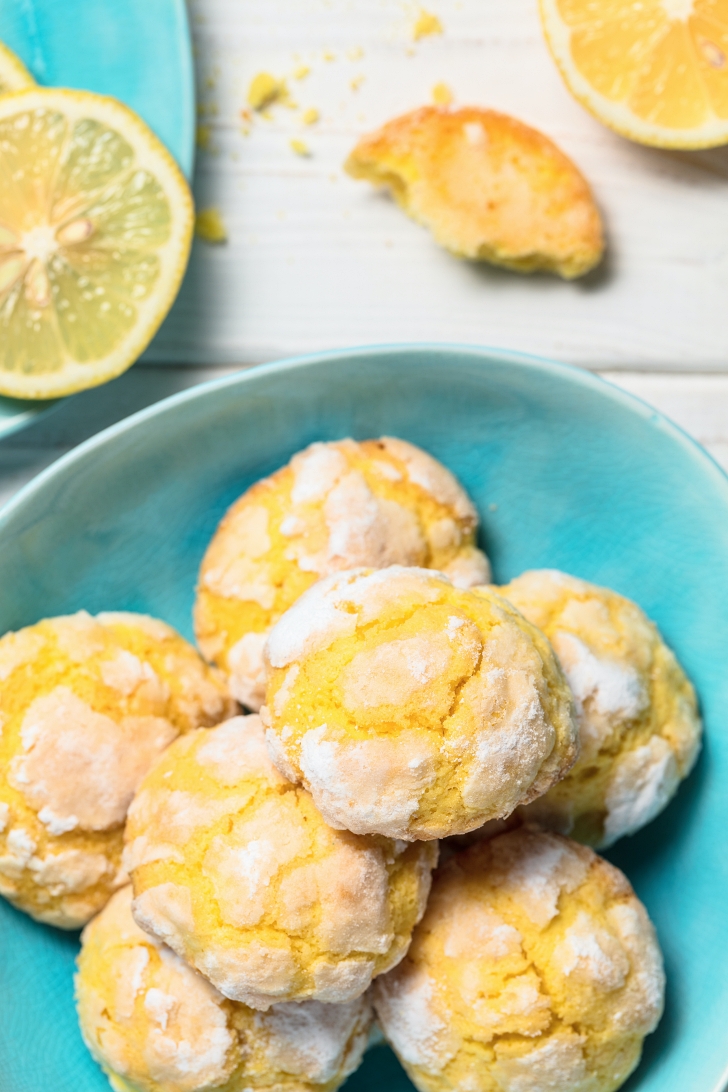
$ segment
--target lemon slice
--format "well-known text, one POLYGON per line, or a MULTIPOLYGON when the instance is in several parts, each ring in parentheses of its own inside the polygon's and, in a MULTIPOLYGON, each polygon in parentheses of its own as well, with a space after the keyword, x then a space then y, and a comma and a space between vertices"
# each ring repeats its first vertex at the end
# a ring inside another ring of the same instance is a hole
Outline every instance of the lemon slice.
POLYGON ((170 154, 137 115, 115 100, 86 92, 40 88, 0 96, 0 393, 21 398, 51 398, 97 385, 125 371, 145 348, 168 311, 177 292, 188 259, 194 218, 190 189, 170 154))
POLYGON ((0 94, 23 89, 35 86, 35 81, 20 59, 0 41, 0 94))
POLYGON ((728 143, 728 0, 540 0, 541 14, 548 45, 570 90, 593 115, 622 135, 641 143, 668 148, 703 148, 728 143))

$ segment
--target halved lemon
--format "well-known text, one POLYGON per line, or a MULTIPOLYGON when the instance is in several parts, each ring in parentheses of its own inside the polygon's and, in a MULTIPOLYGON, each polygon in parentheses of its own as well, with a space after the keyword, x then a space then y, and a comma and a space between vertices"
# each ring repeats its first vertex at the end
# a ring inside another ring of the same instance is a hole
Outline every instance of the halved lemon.
POLYGON ((706 148, 728 143, 728 0, 540 0, 540 11, 548 45, 571 92, 594 116, 622 135, 644 144, 668 148, 706 148))
POLYGON ((86 92, 40 88, 0 96, 0 393, 16 397, 47 399, 103 383, 127 369, 147 346, 173 302, 186 267, 191 243, 194 215, 190 189, 172 157, 136 113, 114 100, 86 92))
POLYGON ((17 55, 0 41, 0 94, 23 89, 35 86, 35 80, 17 55))

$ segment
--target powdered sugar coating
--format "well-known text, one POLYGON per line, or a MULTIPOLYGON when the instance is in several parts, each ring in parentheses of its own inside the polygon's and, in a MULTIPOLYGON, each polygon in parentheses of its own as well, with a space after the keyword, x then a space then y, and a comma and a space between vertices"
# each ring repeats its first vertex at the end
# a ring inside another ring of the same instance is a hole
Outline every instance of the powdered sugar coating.
POLYGON ((456 589, 444 575, 423 569, 394 566, 384 570, 359 569, 325 578, 308 590, 271 630, 265 653, 270 673, 265 714, 271 758, 286 776, 305 785, 329 824, 360 834, 375 833, 408 840, 435 838, 474 829, 484 820, 506 815, 549 788, 575 758, 575 734, 570 695, 547 641, 499 597, 484 590, 474 594, 456 589))
POLYGON ((617 1088, 638 1064, 643 1037, 654 1029, 662 1012, 665 974, 652 925, 623 875, 592 852, 560 836, 526 827, 495 837, 451 858, 437 873, 427 913, 416 930, 406 959, 394 970, 376 980, 370 992, 381 1026, 418 1089, 428 1092, 541 1092, 546 1089, 592 1092, 617 1088))
POLYGON ((581 751, 579 759, 567 778, 530 806, 523 815, 589 844, 606 846, 625 834, 633 833, 656 816, 674 794, 681 779, 689 773, 700 749, 701 726, 693 689, 655 627, 635 604, 614 592, 550 569, 525 573, 500 591, 550 638, 573 692, 579 722, 581 751))
POLYGON ((260 716, 250 715, 176 741, 146 778, 128 814, 126 861, 135 884, 134 916, 144 929, 160 938, 209 979, 226 997, 265 1011, 276 1002, 309 998, 343 1003, 362 995, 374 974, 395 964, 405 952, 413 926, 423 911, 436 854, 434 847, 401 848, 386 839, 363 839, 328 828, 308 794, 287 782, 270 762, 260 716))
POLYGON ((333 1092, 360 1062, 371 1021, 371 1011, 365 997, 343 1005, 323 1005, 315 1001, 275 1005, 265 1014, 228 1000, 169 949, 139 929, 131 916, 131 888, 126 888, 115 895, 102 913, 84 931, 76 984, 79 1015, 84 1037, 93 1054, 112 1077, 116 1075, 144 1092, 202 1092, 214 1087, 223 1092, 277 1088, 298 1092, 333 1092))
POLYGON ((44 921, 75 929, 102 907, 112 892, 127 880, 120 861, 125 813, 143 776, 171 741, 189 728, 212 723, 235 708, 218 675, 204 664, 195 650, 164 622, 131 613, 106 613, 95 618, 83 611, 73 616, 49 619, 0 640, 0 785, 0 890, 17 905, 44 921), (17 854, 24 836, 34 845, 32 851, 17 854))
POLYGON ((253 486, 228 512, 211 543, 202 566, 195 614, 198 639, 206 657, 221 664, 229 675, 231 689, 244 704, 257 712, 262 702, 261 642, 269 628, 316 579, 357 567, 383 568, 393 564, 447 570, 456 585, 466 587, 489 579, 488 561, 474 543, 478 517, 472 504, 451 473, 423 451, 404 441, 390 439, 356 442, 348 439, 330 443, 315 443, 295 455, 288 466, 253 486))

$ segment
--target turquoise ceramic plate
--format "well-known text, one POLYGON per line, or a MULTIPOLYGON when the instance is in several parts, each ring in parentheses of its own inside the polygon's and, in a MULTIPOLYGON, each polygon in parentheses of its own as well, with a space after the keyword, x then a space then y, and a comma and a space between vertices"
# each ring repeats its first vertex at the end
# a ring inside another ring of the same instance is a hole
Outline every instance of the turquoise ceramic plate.
MULTIPOLYGON (((312 440, 397 434, 427 448, 455 472, 477 502, 484 525, 483 540, 501 582, 532 566, 555 566, 613 587, 637 600, 657 622, 697 685, 707 725, 706 749, 693 776, 663 816, 610 854, 632 880, 657 925, 666 958, 669 986, 664 1021, 647 1043, 643 1065, 627 1087, 640 1092, 720 1092, 728 1065, 728 856, 724 844, 728 821, 728 479, 694 443, 652 410, 590 375, 556 364, 486 350, 413 347, 354 351, 267 366, 180 394, 95 437, 39 476, 0 516, 0 629, 15 628, 47 615, 77 610, 132 609, 159 615, 188 633, 197 567, 218 520, 239 493, 312 440)), ((0 913, 0 1092, 100 1092, 108 1087, 83 1048, 75 1023, 71 979, 77 939, 35 924, 3 903, 0 913)), ((346 1092, 402 1092, 411 1087, 387 1049, 374 1049, 346 1092)))
MULTIPOLYGON (((85 89, 115 96, 138 112, 173 153, 187 177, 191 177, 194 152, 195 112, 194 79, 190 37, 184 0, 0 0, 0 40, 17 52, 40 84, 85 89)), ((46 409, 48 405, 0 398, 0 437, 25 426, 46 409)))

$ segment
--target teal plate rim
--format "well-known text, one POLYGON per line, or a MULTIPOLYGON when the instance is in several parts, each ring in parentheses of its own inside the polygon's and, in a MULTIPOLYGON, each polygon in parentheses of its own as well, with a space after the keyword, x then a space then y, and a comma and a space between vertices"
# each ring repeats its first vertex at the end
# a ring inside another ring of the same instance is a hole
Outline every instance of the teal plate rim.
POLYGON ((0 529, 5 520, 36 488, 94 448, 181 404, 197 399, 201 393, 241 385, 260 375, 302 368, 329 360, 339 360, 364 356, 385 356, 393 353, 406 355, 427 352, 442 352, 471 357, 485 363, 483 357, 492 356, 524 367, 570 377, 574 381, 605 395, 670 433, 693 458, 707 465, 723 486, 728 500, 728 475, 707 450, 684 429, 638 396, 623 390, 598 374, 574 365, 528 353, 488 346, 447 342, 393 342, 350 347, 287 357, 268 363, 253 365, 228 375, 204 381, 152 404, 100 431, 57 459, 22 487, 0 510, 0 529))
MULTIPOLYGON (((0 535, 12 524, 11 534, 19 533, 27 543, 28 532, 32 535, 38 518, 43 518, 42 504, 54 496, 54 479, 73 483, 74 466, 81 463, 108 442, 148 426, 155 419, 159 420, 179 407, 222 391, 238 388, 240 392, 235 404, 243 415, 246 402, 246 390, 259 380, 282 373, 296 379, 299 390, 307 367, 321 365, 320 370, 312 372, 312 380, 317 382, 319 395, 325 379, 336 375, 334 368, 336 364, 349 365, 347 375, 355 377, 360 389, 366 382, 366 364, 378 360, 378 375, 380 389, 386 364, 394 368, 398 360, 406 364, 405 372, 409 384, 416 380, 414 369, 416 362, 420 367, 424 363, 429 375, 434 374, 436 361, 443 369, 452 361, 455 374, 459 363, 463 377, 472 376, 472 382, 478 384, 477 371, 491 368, 502 377, 510 364, 519 372, 520 390, 526 390, 529 375, 541 374, 545 388, 551 375, 558 381, 557 392, 562 394, 570 388, 572 407, 578 403, 579 388, 591 392, 592 405, 605 400, 617 409, 626 410, 626 415, 615 414, 616 421, 635 422, 633 437, 645 437, 642 422, 666 437, 662 444, 662 454, 658 453, 656 463, 662 468, 662 462, 677 445, 680 450, 676 452, 675 465, 683 468, 692 487, 699 489, 703 482, 708 496, 717 503, 720 537, 717 530, 713 545, 713 556, 717 559, 718 571, 728 573, 728 555, 724 568, 722 552, 719 556, 714 543, 723 541, 723 531, 728 535, 728 478, 718 464, 683 430, 647 404, 597 376, 570 365, 516 352, 483 347, 446 344, 414 344, 379 345, 331 351, 287 359, 256 367, 217 379, 206 381, 195 387, 172 396, 141 411, 101 432, 59 459, 24 487, 0 512, 0 535), (29 519, 23 520, 22 507, 30 500, 29 519), (695 478, 691 477, 690 464, 695 467, 695 478)), ((668 1050, 663 1063, 663 1052, 666 1045, 678 1039, 688 1045, 683 1048, 678 1070, 684 1074, 686 1064, 692 1065, 691 1045, 694 1040, 684 1038, 688 1030, 679 1028, 681 1014, 678 1002, 677 1025, 675 1006, 673 1001, 670 1007, 671 1011, 657 1035, 648 1039, 645 1055, 647 1070, 640 1070, 625 1088, 636 1092, 636 1088, 649 1088, 650 1092, 657 1088, 678 1092, 680 1086, 673 1083, 672 1050, 668 1050)), ((705 805, 707 797, 702 790, 708 788, 706 777, 712 780, 713 809, 715 808, 716 770, 722 767, 724 772, 728 755, 719 715, 717 726, 715 711, 716 697, 725 694, 726 688, 724 681, 719 687, 714 680, 714 665, 709 684, 713 689, 712 704, 713 708, 711 744, 708 749, 708 763, 703 759, 696 770, 687 792, 690 821, 687 842, 681 844, 681 868, 685 862, 685 849, 692 850, 696 833, 699 839, 702 829, 698 823, 698 813, 702 813, 703 820, 709 813, 705 805)), ((712 1037, 711 1041, 715 1049, 708 1051, 712 1062, 698 1067, 703 1074, 699 1092, 723 1092, 728 1073, 726 1062, 728 1050, 712 1037), (719 1071, 720 1075, 717 1082, 715 1076, 719 1071)), ((704 971, 713 985, 713 1000, 712 1011, 720 1017, 726 1010, 725 1000, 728 996, 723 984, 725 968, 718 959, 704 971), (716 975, 720 976, 720 985, 716 979, 716 975)), ((627 856, 630 861, 634 860, 636 868, 644 868, 648 839, 641 839, 641 845, 637 847, 640 836, 624 841, 632 843, 632 855, 626 845, 627 856)), ((668 843, 660 839, 655 845, 654 870, 662 869, 671 856, 668 843)), ((366 1080, 371 1080, 372 1069, 365 1064, 365 1069, 350 1079, 349 1086, 353 1092, 360 1092, 369 1087, 366 1080)), ((710 922, 710 935, 715 935, 717 927, 723 929, 725 916, 715 902, 711 901, 710 906, 713 916, 710 922)), ((680 935, 680 945, 677 949, 681 960, 685 944, 688 953, 699 944, 701 923, 697 923, 697 936, 692 937, 680 935)), ((695 983, 693 979, 691 998, 691 1023, 694 1033, 701 1025, 696 1023, 695 1004, 696 1000, 695 983)), ((412 1087, 393 1078, 386 1083, 392 1092, 401 1092, 412 1087)), ((224 413, 224 399, 211 398, 206 408, 216 414, 218 405, 224 413)), ((122 453, 137 449, 127 440, 118 450, 122 453)), ((377 1061, 373 1056, 371 1065, 376 1069, 385 1056, 379 1053, 377 1061)), ((681 965, 677 965, 677 972, 677 993, 680 994, 681 965)), ((715 872, 721 874, 727 871, 717 858, 715 872)), ((4 1092, 16 1092, 16 1088, 4 1087, 0 1073, 0 1089, 4 1092)), ((621 864, 619 846, 615 854, 607 854, 621 864)), ((685 885, 685 869, 677 878, 680 885, 685 885)), ((701 852, 704 859, 708 852, 703 836, 701 852)), ((431 418, 430 403, 425 402, 427 411, 424 420, 431 418)), ((267 388, 264 381, 261 390, 281 390, 280 386, 267 388)), ((182 415, 181 421, 193 421, 193 415, 182 415)), ((22 617, 17 624, 23 624, 35 619, 22 617)), ((717 648, 721 651, 727 642, 719 640, 717 648)), ((725 593, 718 598, 721 603, 728 602, 725 593)), ((5 621, 14 624, 9 611, 5 621)), ((661 909, 652 898, 653 910, 661 909)), ((84 504, 82 491, 78 495, 80 504, 84 504)), ((25 565, 30 562, 32 552, 26 556, 25 565)), ((436 388, 441 390, 442 384, 438 377, 436 388)), ((22 601, 18 599, 18 608, 22 614, 22 601)), ((483 383, 483 392, 487 397, 487 385, 483 383)), ((671 875, 671 883, 675 883, 674 869, 671 875)), ((324 413, 328 410, 324 396, 324 413)), ((676 830, 674 816, 671 829, 676 830)), ((401 390, 398 403, 403 403, 401 390)), ((664 585, 660 574, 660 589, 664 585)), ((701 888, 705 889, 705 874, 701 888)), ((469 443, 474 443, 471 432, 469 443)), ((41 560, 44 547, 41 542, 41 560)), ((665 893, 660 889, 660 899, 665 893)), ((115 450, 112 443, 112 459, 115 450)), ((715 834, 715 819, 712 825, 715 834)), ((654 852, 649 845, 649 854, 654 852)), ((628 875, 633 875, 628 867, 628 875)))

